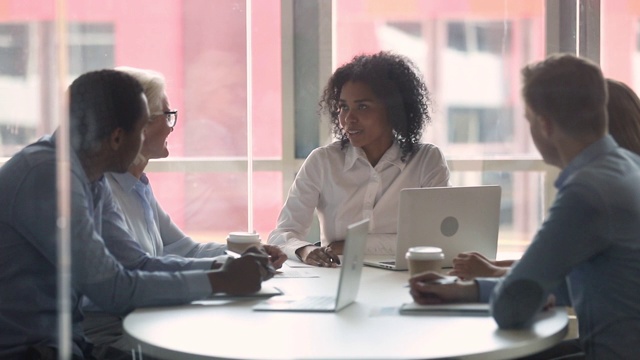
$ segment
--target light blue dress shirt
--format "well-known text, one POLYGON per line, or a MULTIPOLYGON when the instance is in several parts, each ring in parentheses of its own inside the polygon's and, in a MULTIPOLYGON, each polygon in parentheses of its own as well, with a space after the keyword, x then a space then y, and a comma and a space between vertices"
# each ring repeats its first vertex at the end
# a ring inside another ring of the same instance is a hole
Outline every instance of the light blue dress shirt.
MULTIPOLYGON (((56 236, 57 209, 56 168, 55 142, 52 137, 46 137, 15 154, 0 170, 0 358, 23 355, 28 346, 38 344, 56 347, 58 332, 57 323, 58 315, 56 290, 57 276, 56 236)), ((81 325, 82 319, 80 304, 83 294, 105 310, 124 314, 136 307, 181 304, 206 297, 212 292, 206 271, 161 272, 127 271, 105 247, 104 232, 109 229, 111 236, 129 236, 124 227, 124 220, 115 209, 110 190, 104 178, 90 184, 77 157, 72 153, 71 241, 72 263, 72 296, 74 353, 82 357, 85 342, 81 325), (109 220, 101 222, 102 216, 109 220)), ((119 250, 126 253, 125 260, 135 269, 146 265, 150 268, 163 268, 169 263, 176 269, 197 269, 191 262, 182 260, 164 263, 150 257, 137 246, 134 240, 119 250)))
POLYGON ((578 317, 580 341, 588 359, 640 359, 640 346, 636 343, 640 337, 640 157, 618 146, 611 136, 606 136, 584 150, 563 169, 556 182, 558 192, 547 218, 524 255, 501 282, 479 279, 481 301, 487 301, 492 287, 497 284, 491 293, 492 313, 501 328, 525 327, 541 308, 552 291, 557 296, 567 292, 578 317))
POLYGON ((198 243, 185 234, 181 230, 171 219, 156 200, 146 174, 142 174, 139 181, 132 173, 108 173, 104 175, 112 190, 114 199, 124 215, 126 224, 134 239, 139 243, 143 250, 152 256, 175 255, 192 258, 214 257, 225 254, 226 245, 217 243, 198 243))

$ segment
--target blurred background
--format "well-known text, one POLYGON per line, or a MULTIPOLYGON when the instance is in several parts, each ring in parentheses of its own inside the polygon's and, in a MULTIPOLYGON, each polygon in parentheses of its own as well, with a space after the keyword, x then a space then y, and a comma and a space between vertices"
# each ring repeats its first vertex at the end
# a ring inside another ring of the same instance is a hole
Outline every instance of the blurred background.
MULTIPOLYGON (((156 70, 166 75, 171 106, 179 110, 178 124, 169 138, 170 158, 152 162, 147 169, 159 202, 185 232, 200 241, 223 241, 229 231, 258 231, 264 241, 276 223, 277 216, 299 166, 313 148, 332 142, 327 121, 318 114, 318 98, 331 72, 357 54, 391 50, 410 57, 420 67, 432 95, 432 122, 423 139, 440 147, 450 163, 453 185, 501 184, 502 188, 501 218, 498 258, 512 258, 521 255, 541 222, 554 191, 555 170, 544 165, 530 140, 520 94, 520 68, 555 51, 577 53, 600 63, 606 76, 621 80, 637 90, 640 85, 640 1, 622 0, 287 0, 28 0, 0 0, 0 165, 25 145, 57 128, 63 88, 85 71, 125 65, 156 70)), ((318 238, 317 226, 308 237, 318 238)))

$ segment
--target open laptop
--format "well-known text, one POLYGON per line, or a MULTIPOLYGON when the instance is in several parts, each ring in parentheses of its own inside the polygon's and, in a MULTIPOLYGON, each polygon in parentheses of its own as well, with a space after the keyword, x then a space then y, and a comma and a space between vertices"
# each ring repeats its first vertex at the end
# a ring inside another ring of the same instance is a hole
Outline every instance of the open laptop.
POLYGON ((423 246, 432 246, 442 248, 445 258, 443 264, 444 269, 452 267, 452 259, 461 252, 476 251, 490 258, 496 257, 500 210, 501 188, 497 185, 479 186, 416 188, 408 188, 401 190, 399 202, 397 240, 395 256, 365 256, 365 265, 394 270, 407 270, 406 252, 410 247, 423 246))
POLYGON ((337 312, 354 302, 358 292, 363 263, 363 257, 369 226, 369 220, 367 219, 353 224, 348 227, 341 267, 338 288, 336 296, 309 296, 299 297, 277 296, 264 301, 254 306, 253 309, 257 311, 286 311, 309 312, 337 312))

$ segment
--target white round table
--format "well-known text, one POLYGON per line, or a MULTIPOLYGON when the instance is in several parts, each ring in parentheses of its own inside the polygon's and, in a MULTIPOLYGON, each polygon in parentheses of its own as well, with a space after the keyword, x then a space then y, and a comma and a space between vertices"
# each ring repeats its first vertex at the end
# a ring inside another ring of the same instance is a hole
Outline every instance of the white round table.
MULTIPOLYGON (((408 273, 364 267, 357 301, 338 313, 257 312, 252 310, 252 306, 261 300, 218 301, 208 305, 192 304, 184 306, 137 309, 126 317, 124 323, 125 332, 144 354, 165 359, 442 359, 448 358, 471 359, 509 359, 541 351, 561 341, 567 332, 568 318, 565 308, 557 308, 540 314, 533 327, 523 330, 500 330, 490 316, 399 315, 398 308, 403 303, 412 301, 406 286, 408 273)), ((285 264, 284 273, 299 272, 320 276, 315 278, 274 278, 265 283, 266 286, 275 286, 288 295, 335 295, 340 269, 314 268, 288 268, 285 264)))

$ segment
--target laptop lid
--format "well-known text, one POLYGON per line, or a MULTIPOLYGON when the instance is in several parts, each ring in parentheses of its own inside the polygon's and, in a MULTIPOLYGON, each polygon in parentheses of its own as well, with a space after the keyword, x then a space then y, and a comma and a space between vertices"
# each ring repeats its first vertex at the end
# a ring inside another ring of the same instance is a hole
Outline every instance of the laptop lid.
POLYGON ((358 292, 363 264, 363 257, 369 226, 369 220, 366 219, 348 226, 341 265, 337 291, 336 295, 328 297, 324 296, 308 296, 300 297, 278 296, 272 298, 255 305, 252 310, 261 311, 286 311, 309 312, 337 312, 355 301, 358 292), (331 300, 330 304, 323 300, 331 300))
POLYGON ((496 258, 500 210, 501 188, 497 185, 445 187, 425 188, 409 188, 401 190, 398 226, 398 248, 402 243, 402 260, 406 268, 406 260, 403 255, 409 247, 418 246, 432 246, 442 248, 445 258, 442 267, 452 267, 452 259, 461 252, 476 251, 492 259, 496 258))
POLYGON ((348 226, 347 233, 343 255, 340 277, 336 299, 336 312, 355 301, 358 292, 363 264, 363 260, 367 236, 369 229, 369 218, 348 226))

